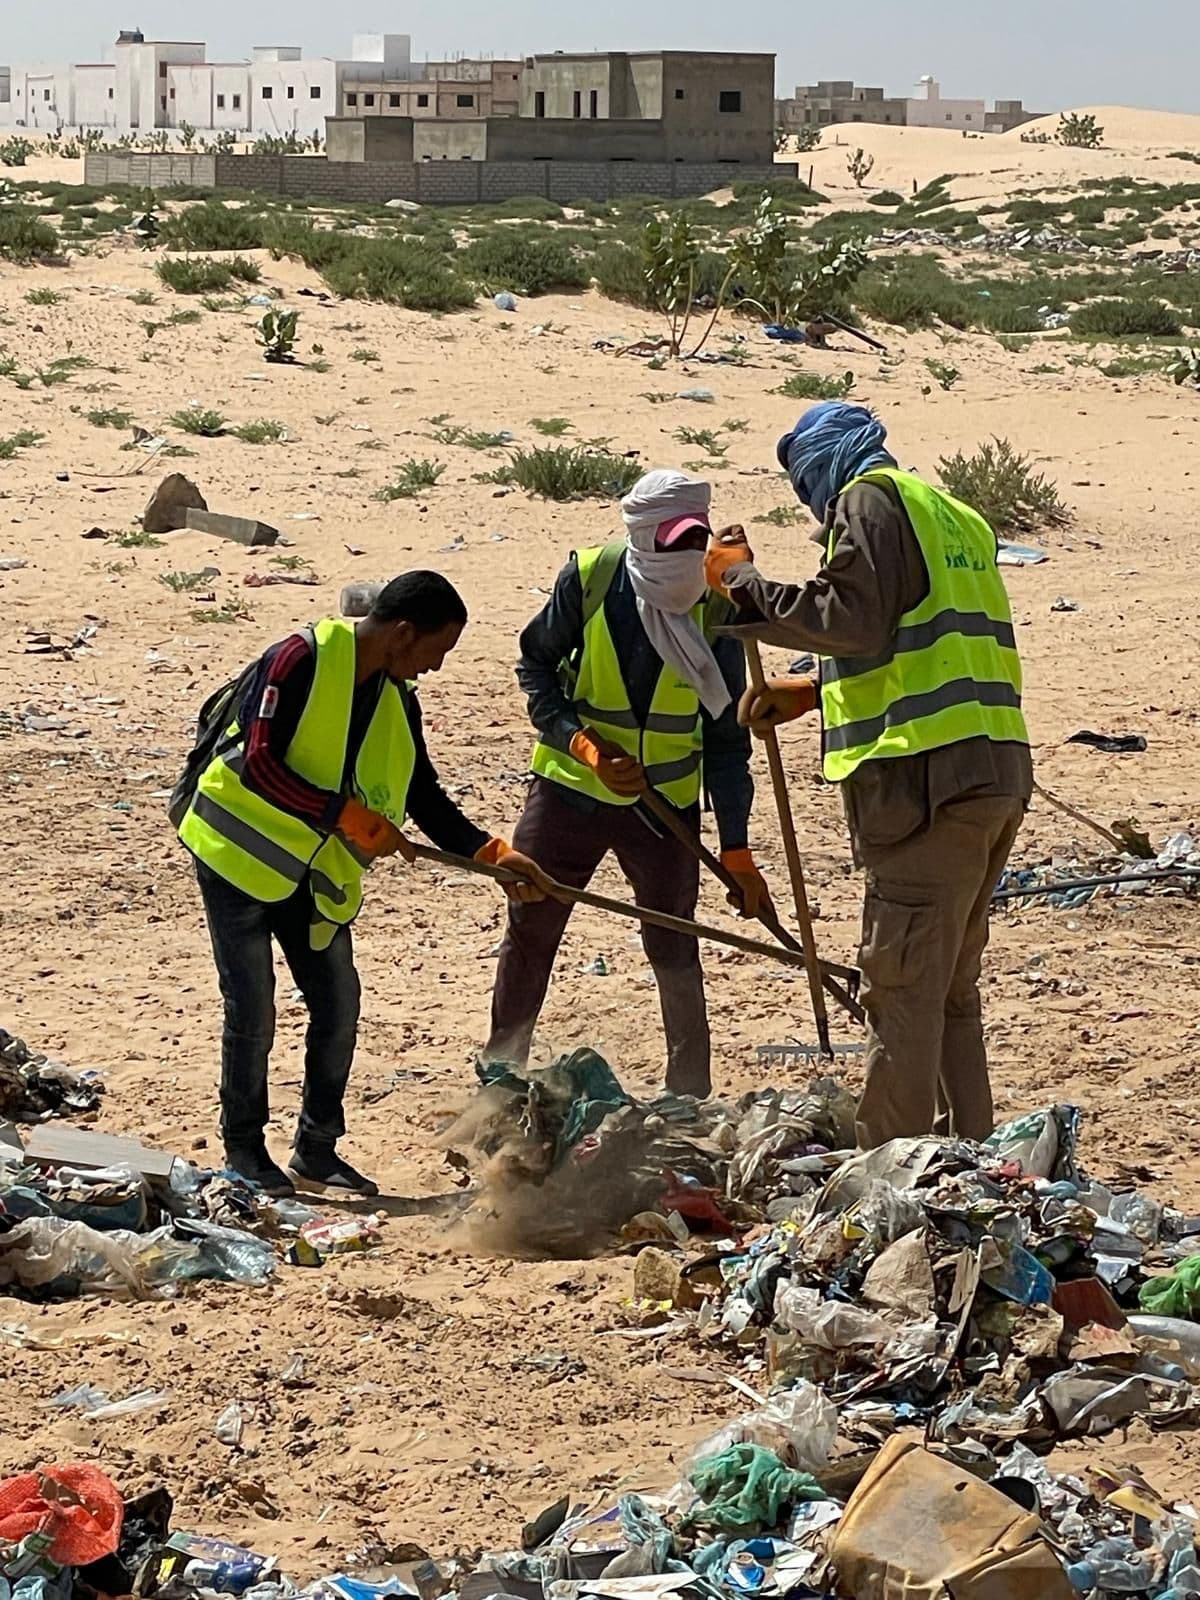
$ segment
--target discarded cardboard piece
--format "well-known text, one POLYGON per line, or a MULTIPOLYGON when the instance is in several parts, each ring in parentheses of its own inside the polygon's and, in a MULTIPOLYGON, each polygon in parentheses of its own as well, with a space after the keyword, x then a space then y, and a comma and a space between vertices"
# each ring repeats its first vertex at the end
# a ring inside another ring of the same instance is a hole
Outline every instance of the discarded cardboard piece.
POLYGON ((887 1246, 870 1266, 863 1281, 862 1298, 869 1305, 899 1312, 915 1320, 923 1320, 934 1312, 936 1300, 935 1286, 923 1229, 915 1229, 887 1246))
POLYGON ((186 517, 190 509, 206 510, 207 502, 195 483, 181 473, 171 473, 162 480, 151 495, 142 517, 143 529, 150 534, 164 534, 187 527, 186 517))
POLYGON ((838 1594, 852 1594, 859 1600, 959 1600, 1078 1600, 1059 1560, 1043 1538, 1041 1520, 965 1470, 930 1453, 916 1442, 895 1436, 886 1443, 848 1503, 830 1545, 830 1556, 838 1575, 838 1594))
POLYGON ((280 534, 276 528, 252 518, 245 518, 193 508, 189 508, 186 514, 186 527, 190 530, 199 531, 226 538, 250 547, 270 546, 276 544, 280 534))
POLYGON ((62 1165, 88 1170, 100 1170, 115 1166, 129 1166, 148 1179, 168 1179, 177 1159, 171 1154, 149 1149, 133 1139, 104 1134, 60 1124, 46 1123, 34 1127, 25 1143, 25 1153, 32 1160, 49 1164, 62 1165))

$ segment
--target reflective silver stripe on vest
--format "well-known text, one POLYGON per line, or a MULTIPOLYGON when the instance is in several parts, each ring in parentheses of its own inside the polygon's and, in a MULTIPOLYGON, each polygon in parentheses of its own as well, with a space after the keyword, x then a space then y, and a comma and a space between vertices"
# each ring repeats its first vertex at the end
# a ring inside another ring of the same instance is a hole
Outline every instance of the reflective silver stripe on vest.
POLYGON ((574 705, 577 713, 583 721, 599 721, 611 726, 636 730, 639 726, 637 718, 632 710, 603 710, 584 700, 575 700, 574 705))
POLYGON ((698 771, 701 765, 702 753, 698 750, 682 758, 672 762, 647 766, 645 770, 647 781, 653 787, 661 787, 666 784, 690 776, 698 771))
POLYGON ((960 612, 948 608, 927 621, 899 628, 888 650, 875 657, 849 657, 823 660, 821 668, 822 683, 830 683, 866 674, 889 665, 896 655, 918 651, 930 647, 942 638, 955 634, 970 638, 992 638, 1003 648, 1016 649, 1013 627, 1010 622, 994 620, 981 612, 960 612))
POLYGON ((314 868, 310 870, 310 882, 314 893, 322 896, 333 904, 340 906, 346 904, 349 898, 346 892, 318 869, 314 868))
POLYGON ((1004 682, 981 682, 972 678, 954 680, 934 690, 906 697, 896 701, 879 716, 825 729, 824 743, 826 751, 845 750, 874 744, 886 729, 922 719, 957 705, 977 703, 989 707, 1020 709, 1021 697, 1017 689, 1004 682))
POLYGON ((698 713, 687 715, 652 712, 646 716, 645 731, 686 735, 692 733, 696 726, 698 713))
POLYGON ((308 869, 307 861, 298 859, 266 837, 250 825, 226 810, 201 791, 197 791, 192 803, 193 813, 214 831, 287 881, 299 885, 308 869))

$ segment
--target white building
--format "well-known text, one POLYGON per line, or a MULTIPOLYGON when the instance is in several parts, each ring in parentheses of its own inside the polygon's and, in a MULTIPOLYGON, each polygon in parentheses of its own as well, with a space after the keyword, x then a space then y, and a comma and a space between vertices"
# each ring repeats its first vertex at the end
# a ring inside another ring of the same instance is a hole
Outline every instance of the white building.
POLYGON ((918 81, 917 87, 923 93, 907 100, 907 125, 911 126, 984 132, 986 123, 986 106, 984 100, 942 99, 939 82, 928 74, 918 81))
POLYGON ((355 36, 350 59, 305 58, 299 46, 256 46, 249 62, 211 63, 202 42, 146 41, 139 32, 121 32, 108 63, 0 67, 0 127, 52 131, 64 128, 111 129, 115 135, 140 134, 189 126, 204 136, 228 130, 250 139, 264 134, 324 137, 326 117, 341 114, 346 86, 361 82, 405 82, 423 76, 424 66, 411 61, 411 37, 399 33, 355 36))

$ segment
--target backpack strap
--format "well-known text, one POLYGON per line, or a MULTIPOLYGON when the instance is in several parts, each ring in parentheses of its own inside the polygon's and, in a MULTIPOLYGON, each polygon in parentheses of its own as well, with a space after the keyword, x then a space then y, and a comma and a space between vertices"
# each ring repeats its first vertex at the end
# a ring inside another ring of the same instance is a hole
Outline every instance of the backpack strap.
POLYGON ((603 605, 626 550, 626 541, 619 539, 607 543, 602 547, 583 585, 583 620, 585 628, 603 605))

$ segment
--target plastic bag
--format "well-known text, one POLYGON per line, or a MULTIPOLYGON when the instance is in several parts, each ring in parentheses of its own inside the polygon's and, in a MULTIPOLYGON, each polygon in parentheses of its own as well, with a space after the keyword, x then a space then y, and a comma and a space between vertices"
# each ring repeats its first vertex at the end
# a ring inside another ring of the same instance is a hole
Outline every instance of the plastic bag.
POLYGON ((275 1265, 272 1246, 248 1234, 197 1221, 186 1224, 196 1241, 180 1239, 166 1226, 143 1235, 122 1230, 102 1233, 83 1224, 51 1217, 30 1219, 0 1238, 0 1285, 14 1283, 29 1290, 53 1285, 58 1292, 73 1294, 99 1293, 144 1299, 171 1294, 176 1281, 198 1278, 212 1278, 249 1283, 263 1283, 275 1265))
POLYGON ((762 1407, 739 1416, 696 1446, 690 1457, 688 1470, 698 1462, 723 1453, 737 1444, 756 1444, 774 1452, 789 1466, 815 1473, 828 1466, 836 1439, 838 1422, 836 1405, 811 1383, 801 1380, 791 1389, 775 1391, 762 1407))
POLYGON ((95 1468, 85 1465, 50 1466, 39 1473, 30 1473, 0 1483, 0 1543, 17 1543, 30 1533, 46 1531, 54 1538, 47 1553, 50 1561, 63 1566, 87 1565, 118 1550, 124 1512, 123 1498, 111 1480, 95 1468))
POLYGON ((898 1190, 882 1179, 873 1180, 854 1214, 854 1221, 875 1245, 889 1244, 926 1225, 928 1216, 921 1201, 914 1192, 898 1190))
POLYGON ((822 1299, 818 1291, 782 1281, 776 1292, 774 1318, 776 1326, 797 1333, 809 1343, 824 1349, 836 1351, 856 1345, 875 1345, 889 1340, 896 1330, 880 1316, 854 1305, 822 1299))

